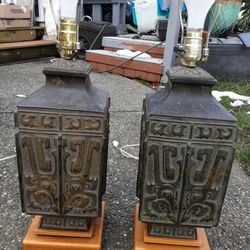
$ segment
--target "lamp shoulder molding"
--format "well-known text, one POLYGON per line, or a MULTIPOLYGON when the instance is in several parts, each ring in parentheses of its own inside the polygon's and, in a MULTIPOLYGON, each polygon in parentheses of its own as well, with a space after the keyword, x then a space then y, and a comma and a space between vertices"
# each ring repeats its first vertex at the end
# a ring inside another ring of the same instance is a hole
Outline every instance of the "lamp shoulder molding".
POLYGON ((42 71, 46 77, 46 83, 44 87, 35 92, 20 103, 17 107, 20 109, 35 108, 45 109, 64 110, 68 112, 89 112, 102 113, 107 110, 109 103, 106 101, 109 100, 109 96, 107 92, 97 88, 92 85, 89 78, 91 67, 88 63, 75 60, 57 59, 42 71))
POLYGON ((193 68, 180 66, 176 66, 176 67, 171 68, 167 73, 171 82, 177 83, 196 84, 210 85, 214 85, 217 81, 211 74, 199 67, 193 68))
POLYGON ((86 62, 82 60, 66 60, 59 58, 58 58, 49 65, 48 66, 44 68, 43 73, 46 75, 59 75, 57 74, 63 75, 77 77, 84 77, 86 78, 89 74, 91 70, 91 65, 86 62))
POLYGON ((168 75, 170 82, 169 86, 165 89, 157 92, 148 94, 146 108, 149 116, 166 116, 176 118, 183 120, 188 119, 201 119, 210 121, 213 120, 218 123, 229 122, 234 123, 237 119, 227 111, 212 95, 212 87, 216 84, 216 79, 210 74, 204 70, 198 67, 194 68, 189 68, 181 66, 177 66, 168 71, 168 75))

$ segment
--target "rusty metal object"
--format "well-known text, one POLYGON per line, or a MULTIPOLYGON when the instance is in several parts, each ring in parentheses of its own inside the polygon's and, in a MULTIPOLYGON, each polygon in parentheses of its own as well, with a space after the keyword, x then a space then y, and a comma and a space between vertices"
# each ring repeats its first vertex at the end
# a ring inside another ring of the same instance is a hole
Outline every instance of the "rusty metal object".
POLYGON ((139 217, 141 221, 148 224, 149 234, 155 236, 186 238, 195 238, 194 228, 199 227, 212 227, 218 224, 234 156, 234 143, 237 137, 236 119, 219 104, 211 94, 212 87, 216 81, 211 75, 199 68, 174 67, 168 72, 170 83, 166 90, 159 91, 154 94, 149 94, 144 102, 144 113, 142 117, 142 123, 137 195, 140 200, 140 210, 139 217))
POLYGON ((109 98, 107 93, 92 86, 89 78, 90 68, 88 63, 77 61, 69 61, 62 59, 58 59, 45 69, 46 85, 27 98, 18 105, 15 120, 18 131, 16 138, 17 153, 22 207, 23 212, 33 215, 43 215, 41 227, 48 229, 79 230, 88 230, 91 218, 100 217, 102 196, 105 192, 109 125, 109 98))

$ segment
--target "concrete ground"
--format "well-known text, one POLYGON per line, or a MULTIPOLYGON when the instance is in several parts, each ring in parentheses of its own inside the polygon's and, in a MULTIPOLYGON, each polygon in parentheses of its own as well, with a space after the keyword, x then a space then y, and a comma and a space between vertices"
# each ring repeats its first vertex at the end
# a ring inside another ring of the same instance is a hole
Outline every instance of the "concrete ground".
MULTIPOLYGON (((91 78, 94 84, 110 92, 112 102, 111 106, 110 137, 108 166, 107 189, 104 198, 107 204, 105 219, 103 243, 103 249, 118 250, 128 250, 133 248, 133 210, 136 202, 135 191, 137 172, 137 161, 123 157, 112 145, 112 141, 116 140, 122 145, 139 143, 141 109, 142 101, 149 89, 131 80, 118 76, 107 74, 100 74, 92 73, 91 78)), ((228 249, 233 250, 242 249, 246 250, 250 248, 250 178, 236 162, 233 168, 220 222, 218 227, 207 230, 210 243, 212 249, 228 249)), ((43 85, 45 80, 41 70, 47 64, 48 58, 43 60, 0 67, 0 158, 15 154, 15 144, 14 140, 15 132, 13 121, 13 113, 16 105, 21 99, 17 94, 29 95, 43 85)), ((31 220, 30 216, 21 213, 16 159, 11 159, 0 162, 0 250, 14 250, 19 249, 21 240, 25 233, 31 220)), ((139 154, 137 148, 130 151, 135 155, 139 154)))

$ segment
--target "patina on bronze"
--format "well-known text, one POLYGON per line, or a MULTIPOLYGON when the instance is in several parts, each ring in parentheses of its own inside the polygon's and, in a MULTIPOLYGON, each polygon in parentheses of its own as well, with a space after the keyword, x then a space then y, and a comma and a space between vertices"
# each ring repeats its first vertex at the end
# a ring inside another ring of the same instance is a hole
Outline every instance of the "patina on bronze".
POLYGON ((196 227, 212 227, 217 225, 220 215, 226 191, 234 156, 234 143, 237 137, 236 119, 222 106, 218 103, 211 93, 212 88, 216 81, 210 74, 200 68, 190 68, 178 66, 171 69, 168 73, 169 83, 166 89, 147 95, 143 108, 140 151, 139 168, 137 188, 137 195, 140 200, 140 210, 139 217, 142 222, 147 223, 149 235, 154 236, 185 238, 196 239, 196 227))
POLYGON ((91 69, 89 64, 83 61, 70 61, 62 59, 56 59, 53 63, 44 69, 46 80, 46 85, 34 93, 19 104, 15 116, 15 123, 18 130, 16 137, 17 154, 21 196, 22 209, 24 213, 43 216, 41 228, 69 230, 89 230, 90 219, 100 217, 102 197, 105 191, 109 126, 109 97, 107 93, 91 85, 89 74, 91 69))

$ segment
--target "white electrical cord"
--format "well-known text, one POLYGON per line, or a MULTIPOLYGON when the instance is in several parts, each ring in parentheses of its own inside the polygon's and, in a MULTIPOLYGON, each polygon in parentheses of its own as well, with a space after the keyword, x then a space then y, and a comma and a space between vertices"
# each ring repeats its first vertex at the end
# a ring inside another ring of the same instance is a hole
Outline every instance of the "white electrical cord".
MULTIPOLYGON (((141 145, 137 144, 126 145, 122 147, 118 147, 119 143, 118 141, 113 141, 113 146, 120 151, 122 155, 128 158, 133 158, 131 159, 139 160, 139 157, 133 155, 129 153, 124 150, 125 148, 138 147, 141 145)), ((16 153, 15 155, 13 155, 3 158, 0 159, 0 162, 2 162, 16 157, 16 153)))
MULTIPOLYGON (((6 157, 0 159, 0 162, 2 162, 16 157, 16 153, 15 155, 13 155, 6 157)), ((16 152, 16 148, 14 148, 15 153, 16 152)))
POLYGON ((10 156, 0 159, 0 162, 8 160, 16 157, 16 155, 11 155, 13 156, 10 156))
POLYGON ((133 155, 129 153, 124 150, 125 148, 134 147, 139 147, 139 144, 126 145, 122 147, 118 147, 119 143, 118 141, 113 141, 112 143, 114 147, 118 149, 121 153, 124 156, 128 158, 133 158, 131 159, 139 160, 139 157, 133 155))

